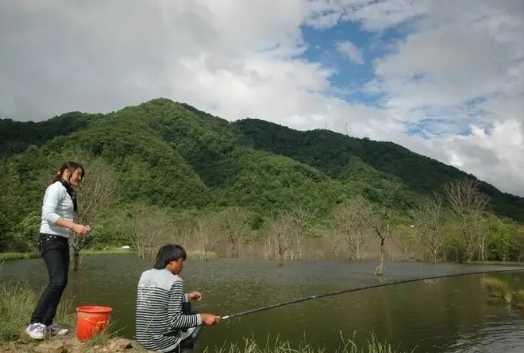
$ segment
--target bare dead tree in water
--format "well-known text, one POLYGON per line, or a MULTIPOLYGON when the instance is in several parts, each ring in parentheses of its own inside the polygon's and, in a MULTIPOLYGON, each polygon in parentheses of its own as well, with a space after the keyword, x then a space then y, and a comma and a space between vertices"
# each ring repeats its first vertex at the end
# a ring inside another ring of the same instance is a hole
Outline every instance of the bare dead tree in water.
POLYGON ((409 227, 403 226, 399 226, 392 229, 392 238, 400 247, 402 252, 403 260, 409 260, 414 250, 414 246, 417 245, 417 242, 414 235, 415 231, 409 227))
POLYGON ((366 208, 360 211, 360 214, 364 221, 367 222, 374 232, 380 239, 380 263, 375 271, 375 276, 382 276, 384 271, 383 269, 385 250, 385 243, 391 233, 391 224, 393 213, 390 204, 394 196, 400 185, 397 184, 395 188, 389 193, 386 196, 379 206, 375 209, 366 208))
POLYGON ((301 207, 295 207, 290 210, 284 212, 282 219, 289 224, 289 231, 292 238, 290 244, 291 248, 291 252, 290 256, 291 260, 294 260, 296 254, 297 259, 302 259, 303 255, 302 251, 303 249, 303 245, 304 237, 311 233, 311 227, 313 220, 314 215, 309 211, 301 207))
POLYGON ((176 226, 172 217, 163 210, 155 206, 149 206, 140 204, 134 206, 124 218, 120 220, 121 227, 127 234, 132 246, 136 251, 138 256, 143 259, 151 260, 155 257, 160 244, 171 240, 176 234, 176 226))
POLYGON ((348 260, 355 260, 360 261, 361 259, 362 252, 365 251, 369 243, 369 227, 361 215, 363 208, 364 210, 367 206, 362 199, 356 199, 347 201, 335 207, 332 212, 332 217, 333 227, 336 233, 336 247, 341 239, 346 244, 348 251, 348 260))
POLYGON ((287 254, 292 248, 293 238, 292 223, 289 217, 280 216, 276 219, 266 222, 263 227, 261 233, 265 239, 266 249, 266 257, 272 258, 276 257, 279 261, 279 265, 283 265, 283 261, 287 254))
POLYGON ((216 244, 218 240, 218 234, 220 231, 220 221, 217 215, 204 215, 206 216, 199 217, 196 223, 195 227, 193 231, 194 239, 199 243, 204 254, 204 260, 209 260, 209 254, 213 251, 216 244))
POLYGON ((445 238, 444 225, 444 216, 445 212, 443 199, 439 194, 433 193, 431 197, 426 197, 417 204, 412 214, 414 221, 414 228, 419 237, 422 248, 427 250, 431 255, 433 262, 437 262, 443 247, 445 238))
POLYGON ((195 233, 196 222, 195 217, 183 214, 179 214, 174 216, 175 228, 175 240, 180 243, 183 247, 187 248, 189 243, 193 243, 194 231, 195 233))
POLYGON ((487 206, 489 198, 478 191, 478 181, 471 179, 459 179, 445 185, 444 190, 452 211, 459 223, 462 235, 462 241, 467 261, 472 261, 478 248, 480 255, 480 260, 484 262, 486 258, 485 251, 485 242, 486 234, 482 234, 481 227, 481 217, 487 206))
POLYGON ((241 249, 244 241, 246 241, 251 231, 250 223, 251 217, 251 213, 247 210, 241 207, 229 207, 224 213, 223 218, 220 224, 223 233, 229 241, 230 247, 230 255, 233 257, 239 257, 239 247, 241 249))
POLYGON ((272 229, 276 237, 277 243, 277 255, 280 265, 283 265, 283 261, 286 253, 291 249, 292 249, 294 236, 292 226, 292 220, 288 217, 284 216, 274 223, 272 229))
POLYGON ((110 167, 101 158, 92 159, 84 157, 78 157, 78 159, 83 165, 86 171, 86 176, 78 188, 78 213, 76 216, 79 223, 91 226, 92 230, 87 236, 81 236, 77 235, 70 238, 70 246, 73 257, 73 271, 78 271, 80 264, 80 251, 91 242, 94 236, 98 235, 100 230, 97 224, 99 217, 117 201, 117 185, 116 180, 110 167))
POLYGON ((262 233, 265 236, 267 249, 266 250, 267 255, 272 258, 274 252, 279 261, 279 265, 283 265, 284 259, 294 260, 302 257, 302 244, 304 237, 311 232, 311 227, 313 214, 305 209, 299 208, 295 208, 283 212, 277 216, 275 214, 275 219, 264 224, 262 233))

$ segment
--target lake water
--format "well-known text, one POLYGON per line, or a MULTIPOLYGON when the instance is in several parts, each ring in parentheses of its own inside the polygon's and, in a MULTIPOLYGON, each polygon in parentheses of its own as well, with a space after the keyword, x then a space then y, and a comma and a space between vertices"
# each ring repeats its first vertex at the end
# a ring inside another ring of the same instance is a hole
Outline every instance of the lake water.
MULTIPOLYGON (((278 337, 297 345, 306 338, 307 342, 331 352, 341 346, 340 334, 350 339, 356 332, 356 342, 365 343, 373 331, 379 338, 408 351, 431 353, 453 353, 524 352, 524 311, 509 308, 504 304, 489 302, 480 284, 483 274, 438 279, 436 283, 416 282, 360 291, 323 298, 252 314, 221 323, 214 327, 204 327, 198 346, 220 346, 234 342, 242 344, 245 337, 253 337, 263 344, 278 337)), ((187 260, 182 274, 186 291, 197 290, 202 292, 204 301, 194 304, 197 310, 226 315, 307 296, 381 283, 373 274, 376 262, 353 263, 329 261, 306 261, 285 263, 281 268, 276 262, 227 259, 206 261, 187 260)), ((74 305, 107 305, 114 308, 113 317, 120 332, 130 338, 134 335, 134 310, 137 281, 142 271, 151 267, 150 263, 131 255, 84 256, 82 272, 72 274, 65 295, 74 298, 74 305)), ((502 270, 499 266, 405 263, 386 263, 384 281, 396 281, 406 279, 468 272, 502 270)), ((42 259, 6 262, 0 271, 0 281, 28 281, 36 289, 41 289, 48 279, 42 259)), ((491 275, 510 281, 514 289, 524 288, 524 271, 491 275)))

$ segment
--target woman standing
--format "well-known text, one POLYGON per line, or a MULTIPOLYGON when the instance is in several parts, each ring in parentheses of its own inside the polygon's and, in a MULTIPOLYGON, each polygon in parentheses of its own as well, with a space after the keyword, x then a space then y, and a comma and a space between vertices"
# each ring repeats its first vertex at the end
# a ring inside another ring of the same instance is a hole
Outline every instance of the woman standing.
POLYGON ((33 312, 30 323, 25 332, 33 339, 43 339, 46 333, 57 335, 66 335, 68 330, 53 322, 62 294, 67 284, 70 258, 68 239, 70 230, 80 235, 85 235, 90 230, 85 225, 73 223, 74 214, 77 210, 76 196, 73 188, 80 184, 84 175, 84 168, 76 162, 65 162, 52 183, 46 190, 42 208, 42 220, 40 228, 40 235, 38 244, 40 253, 46 265, 49 276, 49 282, 33 312))

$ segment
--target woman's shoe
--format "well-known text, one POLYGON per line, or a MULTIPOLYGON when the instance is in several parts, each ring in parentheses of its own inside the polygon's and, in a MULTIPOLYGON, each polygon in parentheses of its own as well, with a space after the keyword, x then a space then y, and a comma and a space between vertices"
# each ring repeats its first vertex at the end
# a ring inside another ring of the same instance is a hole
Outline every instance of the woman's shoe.
POLYGON ((31 338, 39 340, 45 339, 44 338, 46 331, 46 327, 44 324, 40 323, 32 323, 27 327, 25 331, 31 338))
POLYGON ((52 324, 46 327, 46 332, 52 335, 65 335, 69 333, 69 330, 64 328, 59 325, 55 323, 52 324))

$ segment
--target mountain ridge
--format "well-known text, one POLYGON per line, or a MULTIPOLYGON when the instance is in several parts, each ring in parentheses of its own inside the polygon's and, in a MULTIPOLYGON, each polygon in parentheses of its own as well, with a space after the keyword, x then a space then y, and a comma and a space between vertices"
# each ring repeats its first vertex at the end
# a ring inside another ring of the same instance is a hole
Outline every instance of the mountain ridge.
MULTIPOLYGON (((164 98, 158 98, 133 106, 129 106, 107 114, 66 113, 41 122, 14 122, 9 119, 0 120, 0 157, 8 161, 26 152, 33 144, 44 154, 73 148, 77 145, 95 155, 103 157, 121 172, 119 181, 127 191, 127 200, 143 199, 154 204, 185 207, 200 207, 211 204, 218 206, 243 204, 267 210, 280 204, 290 205, 294 202, 327 210, 331 203, 341 202, 344 196, 360 194, 377 203, 394 185, 400 184, 402 194, 397 205, 402 210, 410 209, 419 197, 440 189, 445 182, 464 177, 479 179, 472 175, 394 143, 357 138, 321 129, 301 131, 259 119, 248 118, 230 122, 202 111, 185 103, 180 103, 164 98)), ((481 191, 493 198, 493 212, 524 222, 524 198, 500 191, 492 185, 480 180, 481 191)))

